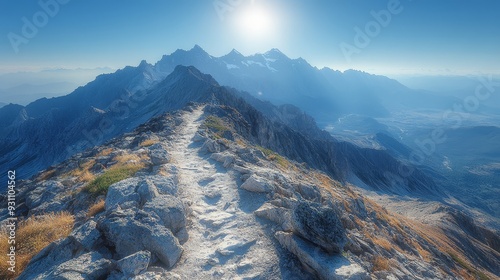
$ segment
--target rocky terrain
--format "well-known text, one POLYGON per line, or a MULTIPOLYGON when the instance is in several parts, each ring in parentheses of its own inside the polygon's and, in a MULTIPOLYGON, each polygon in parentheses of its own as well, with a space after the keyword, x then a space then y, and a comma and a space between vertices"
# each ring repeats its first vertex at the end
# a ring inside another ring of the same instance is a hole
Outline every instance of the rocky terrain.
MULTIPOLYGON (((309 152, 318 151, 316 146, 288 146, 312 142, 298 141, 307 133, 265 119, 254 125, 263 115, 259 113, 249 114, 252 107, 242 100, 225 95, 218 95, 216 102, 189 103, 181 110, 156 116, 132 131, 79 154, 20 183, 18 187, 18 216, 27 218, 65 211, 76 217, 73 230, 67 237, 54 242, 33 257, 18 279, 476 279, 494 279, 499 276, 500 259, 498 234, 480 227, 459 212, 450 210, 447 225, 423 223, 389 211, 357 191, 357 187, 337 180, 342 177, 333 170, 321 170, 301 158, 309 152)), ((1 212, 1 220, 8 214, 1 212)))

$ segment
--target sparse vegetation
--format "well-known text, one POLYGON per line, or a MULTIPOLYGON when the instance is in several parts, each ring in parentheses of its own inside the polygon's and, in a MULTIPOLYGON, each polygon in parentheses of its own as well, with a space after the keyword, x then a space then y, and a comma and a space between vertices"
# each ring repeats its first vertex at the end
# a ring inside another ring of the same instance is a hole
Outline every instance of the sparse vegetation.
POLYGON ((78 168, 76 168, 63 175, 63 177, 75 177, 80 182, 89 182, 93 180, 95 178, 90 169, 97 162, 93 159, 89 159, 91 160, 87 160, 84 162, 79 164, 78 168))
POLYGON ((39 181, 43 181, 48 180, 55 176, 56 172, 56 169, 48 169, 39 175, 37 179, 39 181))
POLYGON ((111 148, 105 148, 96 155, 98 157, 103 156, 107 156, 113 152, 113 149, 111 148))
POLYGON ((105 209, 105 201, 102 199, 100 199, 100 200, 91 206, 88 210, 86 215, 88 219, 89 218, 92 217, 104 211, 105 209))
POLYGON ((372 239, 373 243, 379 246, 388 251, 391 251, 393 249, 393 245, 387 240, 383 238, 376 237, 372 239))
POLYGON ((212 116, 209 116, 205 119, 204 124, 206 127, 218 133, 222 132, 229 130, 229 128, 224 124, 223 120, 215 116, 211 115, 212 116))
POLYGON ((74 217, 65 211, 60 213, 54 213, 30 218, 19 223, 16 233, 16 270, 14 274, 8 271, 8 257, 6 253, 11 245, 8 242, 8 232, 4 231, 0 232, 0 250, 2 253, 0 256, 0 279, 11 279, 21 274, 30 260, 44 248, 53 242, 70 234, 74 225, 74 217))
POLYGON ((89 193, 94 197, 101 195, 105 195, 109 187, 113 184, 123 180, 132 176, 138 171, 144 167, 140 165, 126 165, 122 166, 114 167, 109 169, 103 174, 99 176, 86 186, 85 186, 83 190, 89 193))
POLYGON ((466 271, 468 274, 472 274, 476 276, 475 278, 478 279, 482 280, 486 280, 490 279, 487 275, 480 271, 473 268, 466 262, 459 257, 454 253, 452 252, 448 252, 448 253, 453 260, 461 267, 466 270, 466 271))
POLYGON ((222 139, 225 132, 230 131, 230 129, 224 122, 221 118, 211 115, 205 119, 205 120, 203 124, 207 129, 211 130, 214 134, 215 138, 220 139, 221 137, 222 139))
POLYGON ((387 271, 389 268, 389 261, 385 258, 381 256, 375 256, 373 262, 373 266, 372 270, 373 272, 380 271, 387 271))
POLYGON ((263 152, 264 155, 270 160, 275 162, 280 166, 286 169, 289 168, 292 164, 285 158, 275 152, 271 150, 260 146, 256 146, 256 148, 263 152))
POLYGON ((143 141, 138 145, 141 147, 148 147, 153 145, 159 142, 159 140, 155 139, 147 139, 143 141))

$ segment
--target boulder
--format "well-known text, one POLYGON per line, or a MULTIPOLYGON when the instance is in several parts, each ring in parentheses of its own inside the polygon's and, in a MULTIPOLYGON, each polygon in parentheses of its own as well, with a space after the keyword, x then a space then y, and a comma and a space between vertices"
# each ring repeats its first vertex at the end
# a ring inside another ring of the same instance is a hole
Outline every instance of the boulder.
POLYGON ((171 158, 170 155, 160 142, 148 147, 149 156, 153 165, 160 165, 165 164, 169 162, 171 158))
POLYGON ((87 280, 100 279, 108 275, 112 268, 112 262, 104 258, 98 252, 90 252, 80 256, 77 258, 69 260, 54 268, 53 271, 46 276, 35 278, 36 279, 73 280, 87 280))
POLYGON ((174 176, 167 176, 155 175, 153 176, 149 176, 148 179, 153 182, 153 183, 156 187, 159 194, 164 194, 175 195, 177 194, 178 186, 178 180, 176 175, 174 176))
POLYGON ((116 183, 110 186, 107 193, 105 203, 106 210, 112 209, 118 205, 123 208, 129 208, 138 207, 140 203, 141 197, 136 191, 137 186, 140 182, 139 178, 133 177, 135 178, 129 178, 116 183), (123 206, 127 205, 127 207, 123 206))
POLYGON ((274 235, 278 241, 283 247, 296 256, 306 269, 317 276, 319 279, 330 280, 350 279, 355 280, 371 279, 368 274, 359 264, 352 263, 347 259, 339 255, 330 255, 321 250, 313 244, 292 233, 278 232, 274 235))
POLYGON ((64 185, 59 182, 55 181, 44 181, 36 186, 35 188, 27 193, 25 205, 30 209, 30 214, 39 213, 59 212, 65 209, 67 198, 65 201, 61 201, 61 199, 57 199, 57 196, 63 193, 67 189, 64 185))
POLYGON ((257 149, 245 148, 241 148, 236 151, 236 152, 239 157, 245 162, 251 163, 252 164, 256 164, 258 163, 260 159, 265 159, 266 157, 263 153, 263 152, 257 149))
POLYGON ((293 230, 291 223, 291 210, 286 208, 280 207, 276 207, 268 203, 266 203, 253 213, 256 215, 256 216, 267 219, 276 223, 281 226, 283 231, 289 231, 293 230))
POLYGON ((181 201, 177 198, 173 196, 167 195, 160 195, 145 204, 143 210, 148 212, 152 212, 156 213, 163 223, 164 226, 171 230, 174 234, 178 232, 186 227, 186 215, 185 211, 184 206, 181 201))
POLYGON ((96 225, 97 227, 96 221, 90 220, 73 231, 70 236, 72 238, 77 242, 83 247, 88 250, 92 250, 95 246, 101 237, 101 233, 97 230, 96 225))
POLYGON ((102 222, 97 226, 104 234, 108 242, 112 243, 119 257, 123 258, 139 251, 149 251, 168 267, 172 267, 177 262, 181 255, 183 250, 178 241, 169 229, 165 227, 159 217, 154 213, 151 214, 141 210, 135 212, 130 209, 123 210, 120 209, 110 212, 102 222))
POLYGON ((137 188, 137 193, 139 194, 140 198, 140 204, 143 205, 149 201, 153 200, 155 197, 159 196, 159 193, 156 187, 152 182, 151 180, 147 179, 140 182, 137 188))
POLYGON ((227 168, 233 164, 235 160, 235 156, 227 152, 223 152, 225 153, 214 153, 211 155, 211 159, 213 159, 223 164, 224 167, 227 168))
POLYGON ((253 173, 241 186, 241 188, 251 192, 266 193, 273 191, 273 187, 264 179, 254 174, 253 173))
POLYGON ((221 151, 221 148, 218 142, 216 141, 211 139, 207 139, 204 143, 202 147, 201 146, 201 151, 207 153, 217 153, 221 151))
POLYGON ((342 223, 333 208, 321 206, 321 204, 304 201, 297 203, 292 214, 292 225, 295 233, 305 239, 321 247, 330 253, 340 253, 347 242, 346 234, 342 223))
POLYGON ((204 136, 199 133, 201 132, 199 132, 195 133, 195 134, 192 140, 194 141, 192 142, 200 142, 205 140, 207 138, 205 137, 204 136))
POLYGON ((321 193, 318 187, 314 186, 300 184, 295 186, 295 190, 305 199, 311 201, 317 202, 321 202, 321 193))
POLYGON ((124 275, 126 277, 130 277, 138 275, 146 271, 149 265, 151 258, 151 253, 148 251, 140 251, 117 261, 117 265, 120 270, 124 275))
POLYGON ((73 239, 69 238, 65 238, 54 242, 50 244, 39 252, 39 253, 32 258, 26 267, 23 272, 17 279, 21 280, 25 280, 32 279, 34 275, 38 275, 40 279, 45 279, 41 276, 48 274, 54 266, 55 267, 75 257, 76 257, 75 252, 78 252, 80 247, 73 239))

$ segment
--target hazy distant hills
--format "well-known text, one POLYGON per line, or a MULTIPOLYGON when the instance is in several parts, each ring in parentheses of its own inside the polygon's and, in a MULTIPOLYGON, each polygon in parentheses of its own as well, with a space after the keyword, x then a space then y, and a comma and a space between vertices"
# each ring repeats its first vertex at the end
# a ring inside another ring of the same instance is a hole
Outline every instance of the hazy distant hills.
POLYGON ((47 70, 36 72, 22 72, 3 74, 0 75, 0 107, 2 107, 1 103, 13 103, 22 105, 26 105, 40 98, 47 98, 66 95, 72 92, 79 86, 84 85, 90 81, 94 80, 97 75, 104 73, 109 73, 114 70, 107 68, 98 68, 94 69, 61 69, 47 70))

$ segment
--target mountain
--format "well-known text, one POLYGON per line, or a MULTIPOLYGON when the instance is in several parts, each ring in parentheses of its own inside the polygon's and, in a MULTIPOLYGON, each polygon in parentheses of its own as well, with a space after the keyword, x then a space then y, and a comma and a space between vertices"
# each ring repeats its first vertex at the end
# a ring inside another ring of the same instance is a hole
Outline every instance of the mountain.
POLYGON ((244 56, 235 50, 222 57, 214 57, 205 52, 202 48, 197 45, 189 51, 178 50, 170 55, 166 55, 153 66, 160 72, 169 73, 178 65, 192 65, 204 72, 210 74, 223 85, 230 86, 245 91, 261 99, 270 101, 276 104, 292 104, 298 106, 316 119, 322 125, 335 121, 338 117, 348 114, 357 114, 374 117, 388 116, 391 112, 417 108, 428 109, 442 108, 456 101, 453 97, 437 96, 421 91, 412 90, 393 80, 383 76, 378 76, 358 71, 350 70, 344 72, 336 71, 328 68, 318 69, 312 66, 302 58, 291 59, 276 49, 271 50, 263 54, 244 56))
POLYGON ((179 66, 161 82, 155 82, 154 73, 151 66, 143 62, 137 68, 129 67, 112 74, 99 76, 95 81, 65 97, 39 100, 23 108, 14 106, 11 111, 19 110, 18 116, 22 116, 22 120, 18 122, 7 118, 3 132, 13 138, 3 139, 1 167, 18 169, 21 178, 25 178, 80 151, 101 144, 118 135, 130 131, 151 118, 163 113, 181 108, 190 102, 208 102, 214 98, 221 104, 230 104, 242 114, 250 114, 252 131, 244 131, 245 127, 239 128, 249 138, 266 148, 272 149, 292 159, 306 163, 312 167, 327 172, 342 182, 356 177, 372 188, 401 194, 411 192, 429 196, 438 190, 432 180, 418 170, 405 178, 398 178, 399 168, 407 165, 394 159, 384 151, 360 148, 350 143, 337 141, 326 133, 317 128, 313 119, 292 106, 275 107, 247 95, 240 94, 265 111, 267 118, 242 99, 236 98, 240 93, 232 89, 222 87, 209 75, 203 74, 194 67, 179 66), (137 88, 150 88, 133 93, 129 91, 137 88), (400 185, 394 185, 394 180, 405 182, 400 185))

